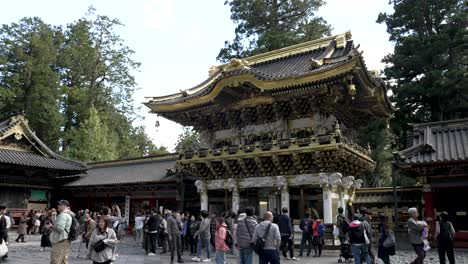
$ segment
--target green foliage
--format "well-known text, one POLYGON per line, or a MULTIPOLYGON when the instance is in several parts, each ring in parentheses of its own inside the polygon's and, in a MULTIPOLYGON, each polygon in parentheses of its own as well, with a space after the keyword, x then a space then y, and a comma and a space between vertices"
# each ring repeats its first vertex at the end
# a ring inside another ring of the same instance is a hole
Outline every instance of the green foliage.
POLYGON ((13 23, 9 26, 4 24, 0 30, 0 115, 4 116, 15 112, 25 112, 28 116, 31 125, 35 130, 38 136, 53 149, 58 149, 60 134, 60 125, 63 119, 59 111, 60 107, 61 90, 59 84, 59 80, 53 68, 57 58, 56 30, 38 18, 24 18, 17 23, 13 23))
POLYGON ((182 132, 179 136, 176 145, 175 149, 178 153, 179 152, 196 148, 200 143, 200 136, 198 132, 194 130, 190 127, 183 127, 182 132))
POLYGON ((370 123, 365 127, 359 129, 356 141, 362 146, 369 146, 372 152, 371 155, 372 159, 376 162, 376 166, 375 171, 364 176, 368 186, 391 186, 392 182, 392 164, 393 159, 392 148, 392 136, 391 132, 387 127, 385 120, 377 120, 370 123))
POLYGON ((144 132, 143 127, 133 127, 132 123, 137 118, 133 104, 133 94, 137 86, 133 74, 138 68, 140 64, 132 59, 133 52, 115 32, 116 27, 123 26, 118 20, 95 14, 95 10, 92 7, 84 18, 69 24, 64 28, 50 26, 38 18, 25 18, 16 23, 5 25, 0 29, 0 116, 24 111, 32 127, 43 141, 55 151, 61 151, 72 158, 90 161, 117 158, 124 158, 166 152, 165 147, 157 148, 144 132), (96 144, 96 150, 92 150, 93 144, 88 144, 83 136, 91 133, 95 130, 100 133, 95 136, 95 143, 107 142, 107 148, 96 144), (108 141, 101 140, 107 136, 108 141))
POLYGON ((384 72, 387 79, 392 85, 393 99, 399 109, 392 123, 392 128, 398 137, 400 149, 404 147, 409 123, 416 123, 468 117, 468 91, 467 87, 468 79, 467 70, 468 60, 466 36, 467 36, 468 20, 466 4, 461 0, 396 0, 392 2, 395 10, 393 14, 380 13, 377 23, 386 23, 391 42, 395 42, 394 53, 386 56, 383 60, 387 65, 384 72))
POLYGON ((231 18, 237 25, 235 32, 235 37, 232 42, 226 41, 225 47, 221 49, 218 55, 217 60, 221 62, 226 62, 233 58, 241 58, 285 47, 302 42, 310 40, 317 39, 330 34, 331 28, 323 18, 313 15, 325 2, 321 0, 258 0, 254 1, 248 0, 229 0, 224 3, 231 7, 231 18))
POLYGON ((109 130, 108 126, 102 122, 98 111, 93 107, 91 107, 88 113, 88 118, 82 122, 78 128, 73 128, 69 135, 73 137, 69 150, 65 154, 82 161, 91 162, 116 159, 118 156, 116 136, 113 132, 109 130))

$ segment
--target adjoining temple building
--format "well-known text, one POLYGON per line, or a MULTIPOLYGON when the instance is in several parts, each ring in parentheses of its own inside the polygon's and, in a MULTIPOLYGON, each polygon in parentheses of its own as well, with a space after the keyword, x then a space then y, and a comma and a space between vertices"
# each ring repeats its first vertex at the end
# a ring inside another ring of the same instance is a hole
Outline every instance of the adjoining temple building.
POLYGON ((410 124, 414 129, 408 137, 407 148, 397 153, 395 164, 402 174, 417 179, 422 186, 422 195, 423 207, 421 212, 434 228, 436 217, 443 211, 448 212, 456 231, 455 242, 455 247, 468 247, 468 206, 466 201, 468 193, 468 119, 460 119, 417 124, 410 124))
POLYGON ((183 152, 177 163, 177 170, 198 176, 199 180, 195 183, 201 198, 201 208, 220 212, 227 208, 236 211, 241 206, 254 205, 260 212, 289 207, 294 218, 299 218, 306 208, 313 207, 324 217, 325 223, 332 223, 337 207, 344 206, 353 199, 355 191, 363 182, 357 177, 365 172, 374 170, 375 165, 367 146, 359 146, 353 139, 358 128, 376 119, 387 119, 391 117, 394 109, 386 95, 387 90, 384 84, 374 73, 367 70, 362 54, 352 41, 350 32, 311 41, 242 59, 233 59, 230 63, 210 68, 208 79, 194 87, 169 96, 148 97, 149 101, 145 104, 152 112, 186 126, 193 126, 201 135, 201 146, 183 152))
POLYGON ((68 159, 59 155, 46 146, 35 134, 28 126, 28 121, 23 114, 17 114, 0 119, 0 201, 13 211, 16 209, 24 210, 35 209, 43 209, 51 206, 50 202, 59 198, 54 197, 54 190, 63 184, 73 179, 73 177, 86 171, 87 167, 82 163, 68 159))

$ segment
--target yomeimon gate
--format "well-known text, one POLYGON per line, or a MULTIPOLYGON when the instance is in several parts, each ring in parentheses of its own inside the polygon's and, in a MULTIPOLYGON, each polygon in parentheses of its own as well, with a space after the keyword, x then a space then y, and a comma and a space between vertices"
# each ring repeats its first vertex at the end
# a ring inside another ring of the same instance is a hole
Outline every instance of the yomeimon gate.
POLYGON ((176 94, 160 97, 150 97, 146 105, 155 113, 186 126, 192 126, 200 132, 202 144, 196 148, 183 152, 177 164, 178 168, 201 178, 195 183, 201 196, 201 208, 212 210, 229 207, 235 212, 240 206, 253 205, 261 212, 287 206, 296 218, 307 208, 312 207, 322 214, 326 223, 331 223, 337 207, 346 205, 363 182, 356 177, 364 172, 373 170, 375 166, 367 147, 360 146, 353 141, 357 129, 375 119, 387 119, 392 115, 393 109, 386 95, 386 89, 381 80, 367 70, 362 55, 354 45, 350 32, 292 46, 242 59, 233 59, 230 63, 210 68, 208 79, 199 85, 176 94))

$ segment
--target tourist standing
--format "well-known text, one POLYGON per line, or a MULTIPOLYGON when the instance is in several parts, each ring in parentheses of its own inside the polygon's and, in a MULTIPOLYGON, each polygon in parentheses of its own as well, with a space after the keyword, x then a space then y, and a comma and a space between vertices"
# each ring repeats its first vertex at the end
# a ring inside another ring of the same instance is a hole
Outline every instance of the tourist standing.
MULTIPOLYGON (((5 218, 9 217, 5 215, 6 213, 6 206, 4 205, 0 205, 0 244, 1 246, 4 242, 8 247, 8 238, 7 223, 7 219, 5 218)), ((0 256, 2 261, 6 261, 8 257, 8 253, 4 254, 6 255, 0 256)))
POLYGON ((350 223, 349 239, 351 244, 355 262, 355 264, 362 264, 361 258, 365 259, 366 263, 369 264, 372 262, 368 253, 368 248, 366 240, 365 229, 360 220, 359 222, 359 215, 353 215, 353 222, 350 223))
POLYGON ((409 241, 412 245, 416 253, 417 257, 411 264, 423 264, 426 254, 424 248, 423 236, 422 234, 424 229, 428 227, 427 224, 418 220, 419 215, 417 209, 413 207, 408 209, 408 213, 410 217, 408 221, 408 227, 409 241))
POLYGON ((312 248, 312 230, 313 232, 312 225, 312 221, 311 217, 309 213, 306 213, 305 217, 301 220, 301 222, 299 226, 302 231, 302 237, 300 247, 300 251, 299 256, 302 257, 303 255, 303 251, 306 244, 307 244, 308 248, 307 249, 307 256, 311 256, 310 255, 312 248))
POLYGON ((344 213, 344 209, 341 207, 339 207, 338 210, 337 220, 336 225, 339 231, 339 235, 338 235, 340 243, 340 245, 341 245, 345 244, 346 240, 346 235, 349 229, 349 221, 345 215, 344 213))
POLYGON ((202 261, 206 262, 210 262, 211 261, 210 257, 211 251, 210 244, 211 232, 211 223, 208 212, 206 210, 202 210, 201 213, 202 220, 200 226, 200 228, 195 232, 194 236, 195 238, 199 237, 198 244, 197 253, 197 257, 192 258, 192 260, 199 262, 202 254, 202 251, 205 249, 207 253, 207 258, 202 261))
POLYGON ((438 244, 438 252, 440 264, 445 264, 446 262, 445 255, 447 255, 450 264, 455 264, 454 252, 453 247, 453 242, 455 235, 455 230, 452 224, 449 220, 449 216, 447 212, 443 211, 440 215, 440 221, 436 222, 436 231, 435 236, 437 240, 438 244))
POLYGON ((50 223, 44 227, 48 229, 51 229, 50 240, 52 244, 52 248, 50 258, 50 264, 67 264, 70 251, 70 239, 69 241, 68 236, 73 221, 74 213, 69 210, 69 204, 67 200, 60 200, 58 203, 58 208, 59 214, 53 224, 50 223))
POLYGON ((171 264, 174 263, 175 253, 177 252, 178 263, 184 263, 181 256, 182 254, 182 247, 181 234, 182 226, 180 214, 176 213, 172 214, 172 212, 167 210, 166 215, 167 222, 168 238, 170 247, 171 255, 171 264))
POLYGON ((18 238, 15 240, 18 244, 21 240, 22 243, 25 243, 25 236, 27 233, 27 229, 28 213, 26 212, 24 212, 22 217, 20 219, 19 225, 17 229, 18 238))
POLYGON ((197 241, 194 236, 194 235, 199 228, 200 222, 201 221, 196 220, 195 216, 193 215, 192 214, 188 223, 188 228, 187 230, 189 238, 189 243, 190 255, 193 256, 194 256, 196 251, 197 245, 197 241))
POLYGON ((216 242, 215 240, 216 260, 216 264, 225 264, 225 254, 228 249, 229 251, 229 248, 225 241, 227 234, 228 227, 227 226, 223 217, 219 217, 217 221, 217 227, 215 236, 216 242))
POLYGON ((94 264, 110 264, 116 260, 116 244, 119 242, 116 235, 115 231, 107 226, 107 221, 104 219, 100 219, 98 223, 98 227, 93 231, 90 237, 88 252, 88 258, 92 260, 94 264))
POLYGON ((379 233, 379 237, 378 258, 380 258, 384 263, 385 264, 390 264, 390 257, 388 256, 392 256, 395 255, 395 237, 393 232, 390 228, 387 217, 381 214, 380 218, 380 222, 378 227, 379 233))
POLYGON ((368 246, 368 253, 371 259, 371 264, 375 264, 375 256, 373 252, 372 243, 373 236, 372 227, 372 222, 371 224, 372 219, 372 215, 365 209, 363 209, 362 214, 362 219, 363 219, 362 223, 364 227, 369 241, 368 246))
POLYGON ((258 237, 259 238, 264 238, 264 248, 263 252, 259 256, 259 264, 280 264, 279 253, 279 247, 281 242, 281 238, 280 231, 278 225, 272 223, 273 219, 273 215, 270 211, 265 212, 263 217, 264 221, 257 225, 255 229, 252 241, 256 241, 258 237))
POLYGON ((291 219, 288 214, 288 208, 284 207, 283 209, 282 207, 282 215, 279 217, 278 222, 279 229, 281 237, 281 247, 284 259, 288 259, 293 260, 297 260, 294 256, 293 230, 291 219), (287 256, 287 251, 289 251, 289 259, 287 256))
POLYGON ((167 223, 167 219, 164 217, 161 218, 161 223, 159 227, 159 232, 158 230, 160 244, 162 245, 162 250, 161 254, 163 254, 167 253, 168 249, 168 238, 167 223))
POLYGON ((236 240, 237 246, 239 249, 240 260, 240 264, 253 264, 253 247, 252 249, 253 235, 257 222, 254 217, 254 207, 247 207, 245 210, 241 209, 239 211, 239 217, 237 223, 236 240))
POLYGON ((148 229, 147 233, 148 239, 148 246, 147 244, 148 252, 148 256, 154 256, 156 253, 158 242, 158 233, 159 225, 161 224, 161 220, 159 215, 154 211, 153 210, 153 214, 148 218, 146 225, 147 223, 147 229, 148 229))
POLYGON ((46 251, 44 250, 48 247, 52 247, 51 241, 50 240, 50 236, 51 230, 44 227, 53 223, 51 216, 51 211, 48 211, 46 216, 43 221, 44 223, 41 225, 43 226, 42 231, 40 247, 41 245, 41 251, 46 251))
POLYGON ((35 213, 34 213, 33 209, 30 209, 29 213, 27 215, 27 235, 30 235, 31 229, 33 228, 34 220, 35 213))
POLYGON ((313 231, 313 237, 314 257, 321 257, 323 243, 324 241, 323 237, 324 233, 324 226, 321 219, 317 216, 313 223, 312 227, 313 231))
POLYGON ((85 227, 83 237, 84 242, 85 240, 86 249, 88 249, 89 241, 92 233, 96 228, 96 222, 90 217, 89 213, 85 213, 84 218, 84 225, 85 227))
POLYGON ((217 215, 216 213, 212 213, 211 217, 210 228, 210 238, 211 248, 214 249, 215 247, 215 243, 216 225, 216 221, 217 215))
POLYGON ((135 235, 136 233, 135 239, 137 244, 142 244, 143 242, 143 229, 145 218, 145 216, 142 216, 141 213, 137 213, 137 214, 135 218, 135 235))

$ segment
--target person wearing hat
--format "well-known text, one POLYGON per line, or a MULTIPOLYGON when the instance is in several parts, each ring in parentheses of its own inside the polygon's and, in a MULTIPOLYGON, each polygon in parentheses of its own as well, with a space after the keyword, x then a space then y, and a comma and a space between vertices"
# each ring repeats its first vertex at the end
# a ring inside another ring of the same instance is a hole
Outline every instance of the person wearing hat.
POLYGON ((52 248, 50 258, 50 264, 68 264, 68 257, 70 253, 70 242, 68 239, 68 235, 73 221, 74 213, 70 211, 69 206, 69 202, 66 200, 60 200, 58 203, 58 214, 56 219, 53 224, 50 223, 44 227, 51 231, 50 236, 50 240, 52 244, 52 248))

